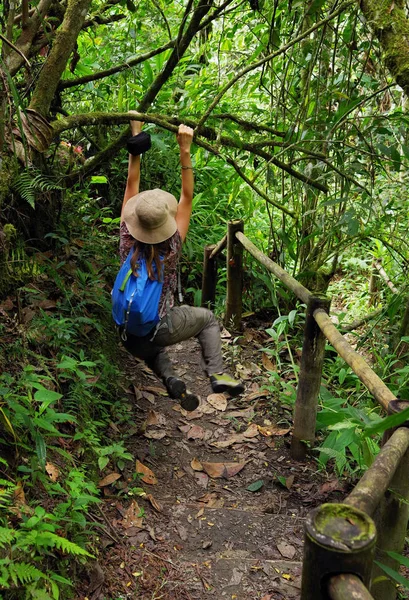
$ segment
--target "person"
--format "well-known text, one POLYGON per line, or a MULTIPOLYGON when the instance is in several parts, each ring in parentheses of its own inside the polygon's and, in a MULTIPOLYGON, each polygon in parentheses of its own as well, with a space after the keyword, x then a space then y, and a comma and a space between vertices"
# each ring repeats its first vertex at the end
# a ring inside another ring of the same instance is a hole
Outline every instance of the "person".
MULTIPOLYGON (((190 151, 194 131, 183 123, 178 127, 177 139, 180 151, 181 179, 181 193, 179 203, 172 194, 160 189, 153 189, 140 192, 140 156, 129 155, 128 174, 121 215, 120 232, 120 259, 122 265, 132 250, 131 267, 136 273, 138 266, 138 257, 144 256, 150 279, 154 279, 163 266, 163 286, 159 302, 159 322, 147 336, 139 337, 127 333, 121 336, 123 345, 133 355, 143 360, 165 384, 170 397, 180 400, 183 407, 192 411, 200 404, 197 395, 187 390, 185 382, 177 375, 165 347, 195 337, 199 340, 202 353, 202 365, 210 379, 211 386, 214 392, 228 392, 232 397, 244 392, 244 385, 226 373, 223 364, 221 348, 220 327, 213 313, 208 309, 184 305, 175 307, 174 296, 178 283, 178 263, 182 245, 187 235, 192 211, 194 180, 190 151)), ((143 123, 139 121, 130 122, 133 137, 140 133, 143 123)))

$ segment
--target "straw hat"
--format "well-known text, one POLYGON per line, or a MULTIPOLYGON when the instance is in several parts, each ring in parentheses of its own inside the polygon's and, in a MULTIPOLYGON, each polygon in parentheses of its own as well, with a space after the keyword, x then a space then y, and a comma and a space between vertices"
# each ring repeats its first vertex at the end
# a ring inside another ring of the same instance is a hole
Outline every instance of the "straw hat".
POLYGON ((137 240, 144 243, 153 244, 162 242, 174 235, 177 229, 177 226, 175 218, 178 204, 176 198, 171 194, 160 189, 144 191, 130 198, 124 207, 123 218, 130 234, 137 240))

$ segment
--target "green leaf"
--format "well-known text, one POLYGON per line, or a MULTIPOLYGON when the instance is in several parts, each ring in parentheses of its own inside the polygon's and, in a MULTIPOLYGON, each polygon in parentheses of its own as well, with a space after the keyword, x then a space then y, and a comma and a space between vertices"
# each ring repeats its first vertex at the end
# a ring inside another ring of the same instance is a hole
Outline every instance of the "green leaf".
POLYGON ((59 393, 44 388, 36 391, 34 395, 34 399, 37 401, 42 402, 49 403, 57 401, 63 397, 63 395, 59 393))
MULTIPOLYGON (((246 489, 247 490, 251 492, 256 492, 260 490, 263 486, 264 485, 264 481, 262 480, 257 480, 249 485, 246 489)), ((285 480, 283 477, 284 481, 284 486, 285 484, 285 480)))
POLYGON ((400 574, 388 566, 376 561, 373 562, 382 569, 390 578, 398 583, 407 589, 409 589, 409 580, 404 577, 400 574))
POLYGON ((95 175, 91 177, 91 183, 98 184, 106 184, 108 181, 107 177, 102 175, 95 175))
POLYGON ((409 419, 409 408, 406 409, 396 414, 386 417, 379 422, 374 425, 367 427, 363 430, 363 434, 365 437, 370 436, 374 434, 382 433, 388 429, 396 427, 400 425, 409 419))
POLYGON ((276 477, 279 482, 282 486, 286 488, 286 478, 280 475, 276 474, 275 475, 276 477))
POLYGON ((37 431, 34 436, 37 457, 40 464, 43 468, 45 466, 46 458, 46 445, 43 436, 37 431))

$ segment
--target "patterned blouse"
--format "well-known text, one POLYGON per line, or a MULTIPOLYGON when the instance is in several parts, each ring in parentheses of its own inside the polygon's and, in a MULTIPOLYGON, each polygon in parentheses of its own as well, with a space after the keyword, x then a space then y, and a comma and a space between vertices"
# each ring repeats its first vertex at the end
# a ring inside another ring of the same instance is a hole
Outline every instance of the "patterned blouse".
MULTIPOLYGON (((168 307, 166 302, 168 289, 171 292, 168 295, 169 308, 174 307, 174 297, 177 287, 177 271, 180 252, 181 252, 182 242, 179 232, 177 231, 170 239, 170 251, 165 260, 164 282, 161 297, 159 303, 159 317, 162 318, 166 313, 168 307)), ((123 220, 120 226, 120 259, 121 265, 126 259, 130 251, 136 240, 129 232, 127 226, 123 220)))

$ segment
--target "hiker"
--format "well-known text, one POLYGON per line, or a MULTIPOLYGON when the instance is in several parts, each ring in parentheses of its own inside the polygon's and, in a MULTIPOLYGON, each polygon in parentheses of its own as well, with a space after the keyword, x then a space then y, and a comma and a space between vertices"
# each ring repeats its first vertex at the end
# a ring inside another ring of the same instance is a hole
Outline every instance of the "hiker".
MULTIPOLYGON (((163 272, 163 286, 160 296, 158 310, 159 323, 142 337, 133 335, 120 327, 121 338, 124 346, 133 355, 142 359, 164 382, 170 397, 180 400, 182 407, 193 411, 199 404, 198 396, 187 390, 184 381, 176 374, 165 348, 195 336, 201 345, 203 366, 209 377, 214 392, 228 392, 232 397, 244 392, 244 386, 224 371, 221 349, 220 327, 213 313, 209 309, 187 306, 174 306, 174 295, 178 286, 178 263, 182 245, 187 235, 192 209, 194 179, 190 153, 194 130, 182 124, 178 128, 177 139, 180 150, 181 180, 181 193, 179 203, 173 195, 161 189, 156 189, 139 192, 140 176, 140 155, 129 154, 128 175, 122 208, 120 231, 120 253, 121 265, 132 254, 129 265, 135 275, 140 267, 137 260, 144 257, 149 279, 159 279, 157 274, 163 272)), ((141 131, 143 122, 131 121, 133 140, 141 138, 141 143, 147 150, 146 139, 150 137, 141 131)))

